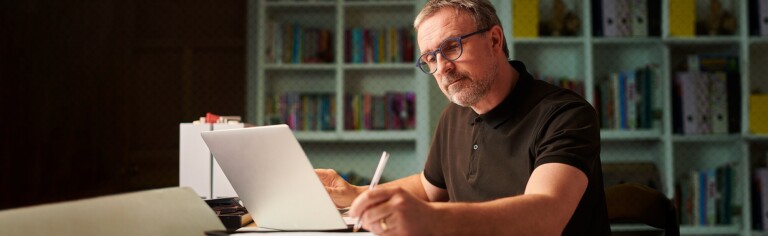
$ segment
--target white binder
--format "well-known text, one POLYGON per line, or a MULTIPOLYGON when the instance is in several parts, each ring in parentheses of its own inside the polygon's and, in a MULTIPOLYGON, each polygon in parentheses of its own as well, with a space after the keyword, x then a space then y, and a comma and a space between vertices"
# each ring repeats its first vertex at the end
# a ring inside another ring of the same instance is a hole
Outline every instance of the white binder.
POLYGON ((709 102, 707 98, 709 91, 708 84, 708 79, 702 77, 701 72, 679 72, 677 75, 681 89, 681 93, 683 122, 683 133, 687 135, 697 135, 710 133, 708 120, 709 118, 708 104, 709 102))
POLYGON ((615 0, 616 13, 617 21, 617 28, 619 36, 623 37, 632 36, 633 33, 632 20, 631 0, 615 0))
POLYGON ((604 36, 607 37, 615 37, 620 36, 618 25, 618 15, 616 9, 617 1, 609 0, 605 0, 607 1, 602 1, 602 21, 604 36))
POLYGON ((728 111, 728 106, 727 73, 720 71, 706 74, 708 75, 710 90, 709 102, 710 106, 710 120, 711 130, 713 134, 724 134, 728 133, 729 124, 728 111))
POLYGON ((179 185, 189 187, 197 193, 201 197, 207 199, 211 198, 211 155, 201 136, 201 132, 210 130, 210 124, 203 124, 181 123, 179 126, 179 185))
POLYGON ((220 123, 212 124, 204 123, 200 124, 186 123, 179 124, 179 132, 180 136, 179 143, 179 186, 186 186, 191 188, 202 198, 206 199, 228 197, 235 197, 237 196, 230 182, 226 177, 201 137, 203 131, 232 129, 245 127, 245 123, 236 123, 230 124, 220 123))
POLYGON ((641 37, 648 36, 648 17, 647 0, 631 0, 631 22, 632 36, 639 36, 641 37))

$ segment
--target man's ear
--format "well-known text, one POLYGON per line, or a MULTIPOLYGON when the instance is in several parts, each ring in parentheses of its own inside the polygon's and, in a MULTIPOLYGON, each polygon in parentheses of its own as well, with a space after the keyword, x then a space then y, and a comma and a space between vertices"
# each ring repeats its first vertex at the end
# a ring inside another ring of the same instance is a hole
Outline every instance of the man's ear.
POLYGON ((492 46, 493 50, 499 52, 503 53, 502 45, 503 45, 505 38, 504 40, 504 35, 501 27, 497 25, 494 25, 489 31, 491 38, 492 46))

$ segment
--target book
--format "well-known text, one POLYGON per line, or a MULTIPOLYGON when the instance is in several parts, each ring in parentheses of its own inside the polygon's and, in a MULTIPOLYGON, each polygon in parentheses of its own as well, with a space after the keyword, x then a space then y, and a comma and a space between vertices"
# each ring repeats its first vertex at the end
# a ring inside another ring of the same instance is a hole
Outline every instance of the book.
POLYGON ((727 78, 726 80, 728 119, 728 133, 739 133, 741 125, 741 88, 739 66, 739 56, 734 54, 724 53, 714 53, 712 54, 703 54, 689 55, 688 59, 689 71, 700 71, 710 73, 724 72, 727 78))
POLYGON ((709 115, 709 106, 707 98, 709 94, 708 84, 708 80, 702 77, 701 73, 696 71, 690 72, 678 72, 676 78, 680 86, 680 91, 683 128, 683 134, 690 135, 709 134, 709 128, 708 117, 709 115))
POLYGON ((635 71, 637 94, 636 108, 637 112, 637 128, 642 129, 650 129, 653 127, 652 120, 653 120, 652 113, 653 98, 652 93, 652 72, 650 66, 646 66, 635 71))
POLYGON ((717 182, 716 169, 708 169, 700 172, 706 176, 706 193, 705 197, 706 197, 705 203, 706 207, 704 216, 706 225, 714 225, 718 223, 717 220, 717 204, 720 198, 720 194, 718 190, 718 186, 722 184, 717 182))
POLYGON ((604 36, 603 21, 603 12, 602 7, 603 3, 601 2, 604 0, 593 0, 591 6, 592 17, 591 21, 592 25, 593 36, 604 36))
POLYGON ((762 224, 764 230, 768 224, 768 168, 762 167, 763 168, 758 168, 753 171, 755 179, 757 183, 757 186, 760 198, 760 206, 761 204, 760 213, 760 217, 762 224))
POLYGON ((759 35, 764 36, 768 36, 768 0, 758 0, 758 13, 759 35))
POLYGON ((692 208, 691 213, 691 217, 690 219, 693 225, 697 225, 701 223, 701 218, 703 201, 702 197, 701 176, 698 171, 690 171, 691 199, 691 204, 692 208))
POLYGON ((729 125, 728 116, 728 104, 727 75, 722 71, 717 71, 719 72, 708 73, 706 80, 708 78, 710 91, 709 90, 710 120, 709 118, 712 134, 724 134, 728 133, 728 123, 729 125))
POLYGON ((749 97, 750 101, 749 106, 749 129, 750 133, 755 134, 768 134, 768 94, 754 94, 749 97))
POLYGON ((625 37, 633 35, 633 25, 632 27, 633 22, 632 17, 632 0, 615 0, 616 23, 618 32, 616 36, 625 37))
POLYGON ((513 6, 513 37, 519 38, 532 37, 538 37, 539 33, 538 31, 539 29, 538 25, 539 23, 539 0, 515 0, 512 2, 513 6))
POLYGON ((631 6, 631 11, 630 16, 631 22, 632 36, 641 37, 648 36, 649 27, 648 22, 648 0, 631 0, 630 4, 631 6))
POLYGON ((696 6, 696 0, 673 0, 668 2, 669 10, 668 20, 669 18, 669 35, 677 37, 691 37, 695 35, 696 6))
POLYGON ((637 93, 637 84, 636 75, 634 71, 629 71, 625 73, 626 78, 625 87, 625 92, 626 122, 626 129, 630 130, 634 130, 638 128, 638 118, 637 120, 638 113, 637 108, 637 104, 639 100, 639 96, 637 93))
POLYGON ((647 0, 647 7, 648 33, 649 36, 661 36, 662 14, 662 7, 661 9, 662 1, 660 0, 647 0))
POLYGON ((729 163, 725 165, 717 168, 716 173, 718 186, 719 198, 717 204, 717 223, 720 224, 728 225, 732 223, 732 216, 733 214, 731 205, 733 200, 733 174, 732 167, 729 163))
POLYGON ((601 13, 602 19, 601 24, 602 26, 603 36, 608 37, 612 37, 621 36, 619 24, 619 19, 620 17, 617 11, 617 6, 620 1, 623 2, 623 0, 604 0, 606 1, 602 1, 602 9, 601 13))
POLYGON ((623 72, 618 73, 617 90, 618 100, 617 98, 618 104, 618 128, 621 129, 627 129, 628 125, 627 124, 627 84, 627 74, 623 72))
POLYGON ((613 127, 613 119, 612 115, 613 113, 612 92, 611 88, 610 83, 606 78, 604 81, 598 85, 599 91, 599 110, 600 114, 601 128, 607 129, 613 127))

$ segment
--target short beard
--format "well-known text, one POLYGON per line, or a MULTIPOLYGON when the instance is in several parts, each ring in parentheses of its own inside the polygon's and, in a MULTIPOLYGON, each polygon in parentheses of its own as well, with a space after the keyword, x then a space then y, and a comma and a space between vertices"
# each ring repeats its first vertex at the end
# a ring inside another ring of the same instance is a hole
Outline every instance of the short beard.
POLYGON ((443 90, 447 98, 452 102, 463 107, 469 107, 474 105, 486 96, 495 82, 498 72, 498 65, 493 64, 492 68, 485 74, 476 80, 472 80, 468 74, 464 73, 455 72, 446 76, 441 79, 441 83, 443 86, 443 90), (458 85, 463 85, 460 87, 455 86, 453 87, 448 87, 449 83, 460 80, 458 85))

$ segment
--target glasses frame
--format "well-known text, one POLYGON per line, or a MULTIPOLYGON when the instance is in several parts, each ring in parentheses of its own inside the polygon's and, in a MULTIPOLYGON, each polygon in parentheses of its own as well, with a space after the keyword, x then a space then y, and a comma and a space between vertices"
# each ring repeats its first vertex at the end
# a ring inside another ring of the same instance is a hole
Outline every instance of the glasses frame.
POLYGON ((440 53, 440 56, 449 61, 454 61, 459 59, 463 53, 463 49, 462 40, 474 35, 478 34, 483 33, 491 29, 490 26, 465 35, 457 37, 448 38, 442 41, 437 49, 433 51, 422 54, 417 58, 415 66, 423 72, 427 74, 432 74, 437 71, 438 66, 436 65, 434 69, 430 72, 426 71, 420 66, 421 62, 421 58, 427 55, 431 55, 436 58, 438 53, 440 53), (447 43, 445 42, 456 41, 460 50, 458 55, 456 58, 452 59, 447 58, 442 52, 442 47, 447 43))

